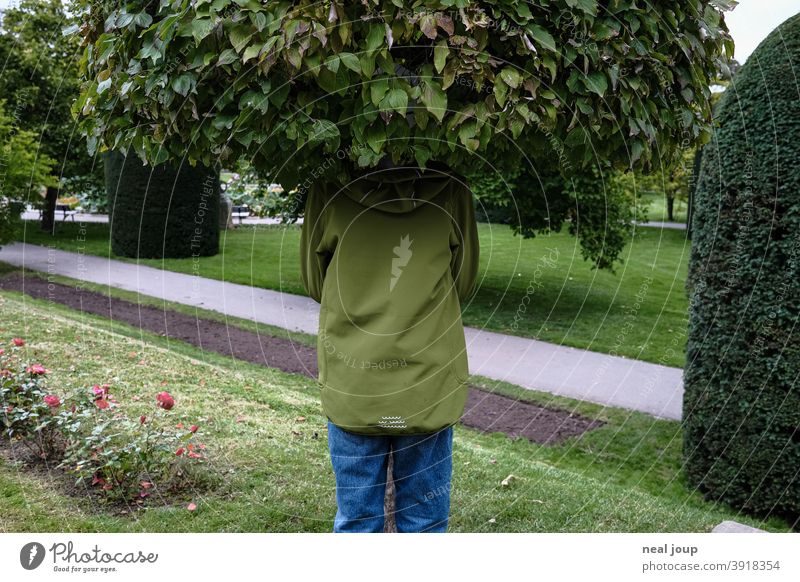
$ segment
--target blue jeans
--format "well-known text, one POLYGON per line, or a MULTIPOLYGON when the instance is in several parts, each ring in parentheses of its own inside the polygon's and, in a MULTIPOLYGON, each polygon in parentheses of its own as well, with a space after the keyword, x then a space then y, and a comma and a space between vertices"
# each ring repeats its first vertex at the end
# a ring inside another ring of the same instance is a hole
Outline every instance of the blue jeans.
POLYGON ((378 435, 359 435, 340 428, 328 420, 328 442, 336 483, 337 512, 334 521, 333 532, 382 532, 384 528, 384 501, 387 482, 388 454, 392 447, 396 508, 395 519, 398 533, 414 532, 441 533, 447 530, 450 502, 453 426, 431 434, 382 436, 378 435))

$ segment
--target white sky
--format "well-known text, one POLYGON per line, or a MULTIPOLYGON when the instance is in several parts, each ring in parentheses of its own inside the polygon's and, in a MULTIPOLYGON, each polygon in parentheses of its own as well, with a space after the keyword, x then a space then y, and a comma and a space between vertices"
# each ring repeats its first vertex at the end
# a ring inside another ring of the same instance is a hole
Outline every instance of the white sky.
MULTIPOLYGON (((726 20, 736 45, 735 56, 740 63, 744 63, 746 59, 761 41, 779 24, 800 11, 800 0, 741 0, 735 9, 726 13, 726 20)), ((16 4, 16 0, 0 0, 0 9, 16 4)), ((659 2, 655 0, 652 5, 657 6, 659 2)))

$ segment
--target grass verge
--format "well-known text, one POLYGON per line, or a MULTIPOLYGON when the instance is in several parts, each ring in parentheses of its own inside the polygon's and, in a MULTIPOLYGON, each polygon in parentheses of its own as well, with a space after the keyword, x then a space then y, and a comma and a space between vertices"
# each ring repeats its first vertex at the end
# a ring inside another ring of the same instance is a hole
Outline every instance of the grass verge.
MULTIPOLYGON (((226 476, 222 488, 192 497, 199 509, 191 513, 182 506, 154 504, 127 517, 111 516, 87 497, 65 495, 59 491, 54 475, 35 475, 6 460, 0 466, 0 531, 118 532, 249 531, 330 531, 335 510, 335 484, 327 450, 326 421, 319 404, 316 384, 309 379, 225 357, 108 320, 14 292, 0 292, 0 337, 26 336, 28 357, 47 364, 54 392, 106 381, 131 417, 146 412, 156 392, 167 388, 176 398, 175 418, 200 419, 202 438, 207 445, 211 471, 226 476)), ((527 390, 477 377, 475 383, 511 396, 604 419, 608 425, 550 448, 498 433, 482 434, 460 425, 456 426, 450 532, 532 532, 547 531, 626 532, 705 531, 727 518, 777 531, 786 531, 786 524, 772 518, 766 525, 719 504, 704 502, 699 494, 683 489, 679 450, 678 423, 527 390), (500 483, 513 473, 509 486, 500 483)))

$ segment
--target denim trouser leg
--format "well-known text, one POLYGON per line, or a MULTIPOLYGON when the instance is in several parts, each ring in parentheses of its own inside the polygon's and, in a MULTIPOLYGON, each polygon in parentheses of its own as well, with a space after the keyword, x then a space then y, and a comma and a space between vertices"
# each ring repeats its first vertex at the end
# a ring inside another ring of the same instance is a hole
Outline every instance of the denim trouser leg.
POLYGON ((452 471, 452 426, 435 433, 422 435, 375 436, 350 433, 328 421, 328 438, 332 464, 336 479, 337 512, 334 522, 334 532, 382 532, 384 525, 384 503, 389 449, 393 449, 393 472, 396 496, 396 520, 398 532, 444 532, 447 528, 450 503, 450 483, 452 471))
POLYGON ((398 533, 414 532, 435 533, 446 532, 448 524, 452 469, 452 450, 453 428, 451 426, 432 434, 399 436, 392 437, 393 455, 393 474, 396 496, 396 521, 398 533))
POLYGON ((332 464, 335 475, 337 508, 333 531, 337 533, 350 532, 382 532, 384 528, 384 506, 390 437, 363 435, 347 432, 328 421, 328 441, 332 464))

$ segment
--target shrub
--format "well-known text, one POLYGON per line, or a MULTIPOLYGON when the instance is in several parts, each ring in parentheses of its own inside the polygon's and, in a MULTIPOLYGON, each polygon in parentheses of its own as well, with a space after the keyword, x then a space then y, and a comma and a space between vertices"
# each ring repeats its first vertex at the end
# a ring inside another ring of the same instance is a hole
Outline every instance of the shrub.
POLYGON ((196 256, 213 256, 219 252, 219 174, 215 169, 201 166, 192 167, 187 163, 178 167, 174 164, 165 163, 154 166, 146 166, 134 155, 127 156, 113 150, 105 155, 105 172, 111 228, 111 246, 113 253, 119 256, 139 258, 182 258, 196 256))
POLYGON ((81 388, 65 396, 59 396, 49 391, 45 384, 49 371, 40 363, 24 363, 20 355, 26 341, 16 337, 7 348, 0 348, 0 403, 3 434, 12 441, 25 443, 39 458, 59 461, 55 468, 61 468, 77 477, 76 482, 99 488, 108 500, 142 500, 156 490, 179 490, 204 481, 209 477, 197 466, 204 465, 206 445, 197 441, 198 425, 185 428, 183 422, 175 422, 175 399, 169 392, 161 391, 155 396, 152 413, 132 419, 123 413, 108 384, 81 388))
POLYGON ((192 482, 192 465, 203 463, 205 445, 196 443, 197 426, 185 430, 183 423, 173 424, 172 415, 167 412, 174 406, 174 399, 165 391, 158 395, 153 413, 132 419, 117 411, 118 404, 110 399, 108 392, 96 386, 83 392, 89 397, 66 427, 71 438, 63 460, 59 465, 77 477, 76 482, 100 487, 111 500, 130 500, 149 496, 153 487, 164 490, 180 488, 192 482))
POLYGON ((58 417, 61 407, 61 398, 50 392, 46 386, 47 369, 39 363, 25 363, 21 356, 21 350, 24 345, 23 339, 15 338, 7 348, 0 348, 0 421, 3 433, 9 440, 23 443, 39 458, 50 458, 63 452, 64 441, 58 426, 58 417))
POLYGON ((800 14, 784 22, 758 46, 726 91, 719 105, 719 129, 714 140, 704 147, 695 198, 688 286, 691 297, 684 400, 684 451, 690 483, 712 498, 752 512, 800 515, 800 391, 797 377, 800 370, 800 197, 800 113, 796 83, 790 82, 800 61, 800 14))

